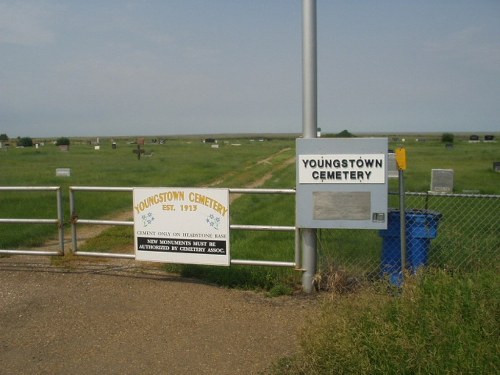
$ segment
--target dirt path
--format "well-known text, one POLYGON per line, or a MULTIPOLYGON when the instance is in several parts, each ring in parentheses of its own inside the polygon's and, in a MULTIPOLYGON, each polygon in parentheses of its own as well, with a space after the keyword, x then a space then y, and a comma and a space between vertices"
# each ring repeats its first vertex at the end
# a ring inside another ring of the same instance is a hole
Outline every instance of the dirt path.
MULTIPOLYGON (((258 374, 280 357, 292 354, 296 348, 298 331, 318 307, 317 297, 295 296, 268 298, 261 293, 227 289, 165 273, 158 265, 130 260, 68 258, 59 264, 46 257, 13 256, 0 258, 0 374, 221 374, 258 374)), ((97 235, 96 226, 78 229, 79 238, 86 239, 97 235)), ((272 176, 271 172, 250 187, 259 187, 272 176)), ((131 213, 125 213, 116 220, 129 220, 131 213)))
POLYGON ((156 268, 130 261, 81 261, 68 267, 52 266, 50 262, 37 259, 11 257, 0 259, 0 374, 254 374, 258 374, 278 358, 293 353, 296 347, 297 332, 318 303, 313 297, 296 296, 292 297, 266 298, 263 294, 222 288, 164 273, 156 268))

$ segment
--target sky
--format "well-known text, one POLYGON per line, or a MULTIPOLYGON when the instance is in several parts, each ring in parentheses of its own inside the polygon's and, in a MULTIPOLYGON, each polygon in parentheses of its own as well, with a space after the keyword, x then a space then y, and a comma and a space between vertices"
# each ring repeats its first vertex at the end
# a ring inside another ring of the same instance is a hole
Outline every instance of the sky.
MULTIPOLYGON (((229 133, 302 133, 302 0, 100 0, 70 1, 55 0, 17 1, 0 0, 0 132, 12 137, 51 137, 214 134, 229 133)), ((353 133, 442 132, 500 132, 500 0, 317 0, 317 31, 318 125, 324 133, 336 133, 345 129, 353 133)))

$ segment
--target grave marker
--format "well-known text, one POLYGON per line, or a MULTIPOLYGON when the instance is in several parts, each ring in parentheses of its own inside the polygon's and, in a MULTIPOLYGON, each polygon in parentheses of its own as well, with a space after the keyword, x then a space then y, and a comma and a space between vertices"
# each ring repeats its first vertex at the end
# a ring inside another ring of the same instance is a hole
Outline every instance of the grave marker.
POLYGON ((479 136, 477 135, 470 135, 469 139, 469 143, 479 143, 480 141, 479 136))
POLYGON ((494 135, 485 135, 484 140, 484 142, 495 142, 495 138, 494 135))
POLYGON ((141 149, 141 145, 139 143, 136 150, 133 150, 133 154, 134 152, 137 156, 137 159, 140 160, 141 158, 141 154, 144 154, 145 152, 145 150, 143 149, 141 149))
POLYGON ((431 178, 431 192, 444 193, 452 193, 454 185, 454 170, 450 169, 432 169, 431 178))
POLYGON ((56 176, 59 177, 70 177, 71 175, 71 169, 69 168, 56 168, 56 176))
POLYGON ((395 154, 393 150, 389 150, 388 157, 388 178, 398 178, 399 174, 395 154))
POLYGON ((496 161, 498 162, 493 162, 493 170, 498 173, 499 171, 500 173, 500 162, 496 161))

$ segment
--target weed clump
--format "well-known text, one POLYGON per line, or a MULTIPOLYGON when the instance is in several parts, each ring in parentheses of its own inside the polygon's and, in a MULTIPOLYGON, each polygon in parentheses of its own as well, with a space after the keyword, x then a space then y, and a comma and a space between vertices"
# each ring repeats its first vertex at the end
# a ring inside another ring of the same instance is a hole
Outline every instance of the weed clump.
POLYGON ((500 366, 499 324, 500 296, 497 273, 492 271, 470 274, 451 274, 444 271, 431 271, 406 279, 402 293, 393 298, 381 288, 363 289, 355 294, 338 296, 325 302, 320 314, 310 322, 302 334, 299 353, 294 357, 281 359, 270 372, 276 374, 390 374, 409 373, 420 374, 457 373, 464 374, 497 373, 500 366))

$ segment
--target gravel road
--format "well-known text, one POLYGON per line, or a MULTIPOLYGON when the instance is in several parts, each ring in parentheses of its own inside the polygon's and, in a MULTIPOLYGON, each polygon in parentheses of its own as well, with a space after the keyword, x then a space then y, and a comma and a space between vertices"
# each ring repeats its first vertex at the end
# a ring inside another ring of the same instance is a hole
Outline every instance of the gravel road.
POLYGON ((296 348, 298 331, 318 305, 317 298, 303 296, 268 298, 261 293, 227 289, 165 273, 156 265, 126 260, 86 260, 60 266, 52 264, 48 258, 14 256, 0 258, 0 374, 219 374, 258 374, 278 358, 293 353, 296 348))

